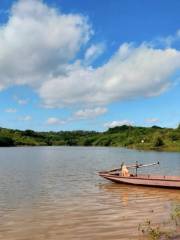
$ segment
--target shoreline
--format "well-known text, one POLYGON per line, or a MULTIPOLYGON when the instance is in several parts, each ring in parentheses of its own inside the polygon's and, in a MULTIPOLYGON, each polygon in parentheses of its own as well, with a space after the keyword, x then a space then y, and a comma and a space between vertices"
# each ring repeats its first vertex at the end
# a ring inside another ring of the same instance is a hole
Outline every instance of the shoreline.
POLYGON ((129 149, 133 149, 146 151, 175 152, 180 152, 180 127, 176 128, 177 129, 164 128, 156 126, 148 127, 144 127, 128 126, 124 125, 119 127, 109 128, 106 132, 85 131, 81 130, 71 131, 60 131, 38 132, 31 130, 17 130, 5 128, 0 128, 0 146, 4 147, 11 146, 73 146, 83 146, 116 147, 120 147, 129 149))
POLYGON ((70 147, 76 148, 81 147, 92 148, 96 148, 100 147, 105 148, 121 148, 129 150, 134 150, 148 152, 159 152, 176 153, 180 153, 180 149, 176 149, 162 148, 148 148, 132 147, 116 146, 110 146, 94 145, 85 146, 85 145, 53 145, 18 145, 14 146, 0 146, 0 148, 19 148, 28 147, 26 148, 34 147, 32 148, 41 147, 65 147, 72 148, 70 147))

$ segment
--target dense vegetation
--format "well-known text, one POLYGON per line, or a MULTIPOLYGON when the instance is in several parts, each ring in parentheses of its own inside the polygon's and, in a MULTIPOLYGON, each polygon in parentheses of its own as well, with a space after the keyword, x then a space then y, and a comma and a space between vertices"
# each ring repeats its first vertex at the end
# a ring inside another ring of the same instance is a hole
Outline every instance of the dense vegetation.
POLYGON ((0 146, 20 146, 24 145, 35 146, 48 146, 55 145, 60 146, 64 145, 71 146, 116 146, 132 148, 143 149, 161 150, 176 151, 180 151, 180 125, 177 129, 167 128, 162 128, 157 126, 149 127, 136 127, 123 125, 118 127, 111 128, 105 132, 83 131, 70 131, 48 132, 37 132, 30 130, 26 130, 24 131, 0 128, 0 146))

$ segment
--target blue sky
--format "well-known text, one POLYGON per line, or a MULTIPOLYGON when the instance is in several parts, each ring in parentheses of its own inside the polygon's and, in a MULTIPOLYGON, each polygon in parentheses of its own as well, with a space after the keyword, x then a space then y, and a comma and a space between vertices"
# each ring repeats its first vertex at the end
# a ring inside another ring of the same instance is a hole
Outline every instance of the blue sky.
POLYGON ((176 127, 180 121, 180 110, 179 106, 180 98, 180 17, 179 13, 180 5, 180 0, 151 0, 140 0, 136 1, 128 0, 85 0, 19 0, 15 1, 9 0, 1 0, 0 11, 0 107, 1 114, 0 121, 0 127, 23 129, 32 129, 40 131, 57 130, 96 130, 103 131, 110 127, 118 125, 127 124, 146 126, 159 125, 165 127, 176 127))

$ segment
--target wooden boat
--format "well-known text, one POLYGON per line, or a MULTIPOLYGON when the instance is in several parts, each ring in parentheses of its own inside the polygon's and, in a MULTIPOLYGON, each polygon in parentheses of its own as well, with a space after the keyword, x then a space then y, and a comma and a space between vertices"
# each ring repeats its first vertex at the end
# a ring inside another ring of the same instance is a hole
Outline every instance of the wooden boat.
POLYGON ((131 175, 127 177, 121 176, 120 169, 114 169, 109 171, 105 171, 99 172, 99 174, 100 176, 113 182, 126 184, 137 185, 154 187, 171 188, 180 189, 180 176, 169 176, 151 175, 149 174, 145 175, 141 174, 137 174, 137 169, 141 167, 155 165, 160 163, 153 163, 155 164, 151 164, 145 165, 139 164, 128 166, 126 167, 129 168, 136 168, 136 174, 129 174, 131 175))

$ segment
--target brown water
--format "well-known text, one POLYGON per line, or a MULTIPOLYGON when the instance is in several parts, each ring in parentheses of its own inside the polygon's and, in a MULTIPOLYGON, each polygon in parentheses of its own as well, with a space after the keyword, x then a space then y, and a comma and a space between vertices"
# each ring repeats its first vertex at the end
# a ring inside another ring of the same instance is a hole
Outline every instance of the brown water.
POLYGON ((115 148, 95 148, 73 147, 26 147, 24 148, 0 148, 0 155, 0 239, 13 240, 23 240, 60 239, 64 240, 68 239, 118 239, 127 240, 145 239, 138 231, 138 225, 149 219, 155 224, 159 224, 168 220, 172 208, 176 203, 180 202, 180 190, 171 190, 141 187, 132 187, 125 185, 114 184, 99 177, 96 173, 101 170, 114 168, 119 166, 121 161, 125 160, 128 164, 136 161, 149 163, 158 160, 160 161, 160 167, 150 168, 145 170, 157 173, 173 175, 180 175, 180 153, 174 153, 146 152, 115 148))

